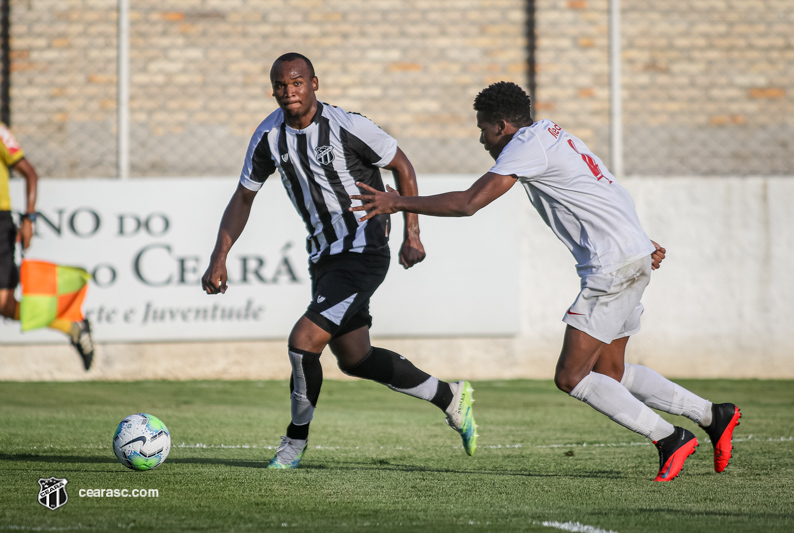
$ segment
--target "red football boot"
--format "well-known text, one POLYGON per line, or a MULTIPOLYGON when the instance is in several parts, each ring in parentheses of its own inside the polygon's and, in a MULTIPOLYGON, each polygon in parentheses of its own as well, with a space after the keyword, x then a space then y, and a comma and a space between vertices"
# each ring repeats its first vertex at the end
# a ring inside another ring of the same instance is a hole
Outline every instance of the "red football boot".
POLYGON ((739 420, 742 416, 740 410, 736 405, 729 403, 712 405, 712 423, 706 427, 700 426, 706 431, 709 436, 714 448, 714 468, 716 472, 721 472, 725 470, 731 458, 733 449, 732 442, 732 435, 735 427, 739 425, 739 420))
POLYGON ((677 477, 683 469, 684 463, 689 456, 695 453, 695 449, 698 445, 695 435, 683 428, 676 426, 673 434, 659 441, 653 441, 659 450, 660 460, 660 469, 658 474, 653 481, 658 482, 664 482, 671 481, 677 477))

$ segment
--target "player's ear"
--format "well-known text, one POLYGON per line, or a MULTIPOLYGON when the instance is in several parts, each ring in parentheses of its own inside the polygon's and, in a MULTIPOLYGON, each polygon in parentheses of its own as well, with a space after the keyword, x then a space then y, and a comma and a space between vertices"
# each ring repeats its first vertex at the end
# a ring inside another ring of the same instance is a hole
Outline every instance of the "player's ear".
POLYGON ((312 79, 312 87, 314 91, 317 91, 319 88, 319 81, 317 77, 315 75, 312 79))
POLYGON ((497 132, 499 136, 503 135, 506 129, 506 125, 507 125, 506 121, 499 119, 496 124, 497 126, 497 132))

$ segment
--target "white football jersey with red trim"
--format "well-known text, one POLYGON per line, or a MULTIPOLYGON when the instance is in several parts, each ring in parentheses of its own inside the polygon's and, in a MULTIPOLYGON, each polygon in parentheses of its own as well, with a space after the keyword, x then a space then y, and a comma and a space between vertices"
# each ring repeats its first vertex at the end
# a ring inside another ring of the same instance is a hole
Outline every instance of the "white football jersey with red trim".
POLYGON ((640 224, 633 199, 608 170, 604 164, 583 142, 548 119, 544 119, 519 130, 502 151, 490 172, 498 174, 517 177, 525 188, 531 202, 546 223, 571 252, 577 261, 577 271, 582 278, 595 273, 608 273, 652 253, 655 249, 640 224))

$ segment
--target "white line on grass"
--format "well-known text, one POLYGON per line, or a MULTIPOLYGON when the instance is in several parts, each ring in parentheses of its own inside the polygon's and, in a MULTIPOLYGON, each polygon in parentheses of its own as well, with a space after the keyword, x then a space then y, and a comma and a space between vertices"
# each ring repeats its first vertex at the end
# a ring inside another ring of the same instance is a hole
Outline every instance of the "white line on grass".
POLYGON ((539 523, 535 522, 537 524, 544 526, 577 533, 617 533, 616 531, 610 530, 606 530, 596 527, 579 523, 580 522, 565 522, 563 523, 555 521, 544 521, 539 523))
MULTIPOLYGON (((597 447, 612 447, 645 446, 653 444, 649 441, 643 441, 641 442, 599 443, 579 443, 534 445, 530 446, 519 443, 515 444, 506 444, 484 445, 479 446, 480 449, 492 449, 521 448, 525 447, 542 449, 547 448, 597 447)), ((267 445, 209 445, 201 443, 189 444, 183 442, 172 446, 178 448, 250 448, 271 450, 277 448, 277 446, 267 445)), ((789 442, 794 441, 794 436, 760 439, 750 435, 745 438, 735 438, 731 441, 735 443, 753 441, 758 442, 762 441, 771 442, 789 442)), ((310 448, 317 450, 342 450, 361 449, 357 446, 327 446, 317 445, 310 448)), ((411 447, 395 446, 380 446, 381 449, 411 450, 411 447)), ((711 443, 709 439, 705 438, 700 442, 711 443)))
MULTIPOLYGON (((538 448, 536 449, 553 448, 598 447, 616 447, 643 446, 652 445, 650 441, 642 442, 594 443, 579 443, 534 445, 525 445, 520 443, 510 444, 481 445, 477 447, 483 449, 538 448)), ((254 449, 275 450, 278 446, 274 445, 240 444, 221 444, 187 443, 183 442, 178 444, 173 444, 172 448, 230 449, 254 449)), ((744 438, 735 438, 731 441, 735 443, 744 442, 794 442, 794 437, 790 436, 760 438, 750 435, 744 438)), ((66 449, 102 449, 111 448, 111 445, 90 445, 70 446, 47 445, 43 446, 35 446, 24 448, 29 450, 66 449)), ((316 450, 347 450, 362 449, 357 446, 327 446, 317 445, 310 448, 316 450)), ((379 449, 400 450, 412 450, 412 447, 396 446, 379 446, 379 449)), ((710 439, 704 438, 700 442, 709 443, 710 439)))

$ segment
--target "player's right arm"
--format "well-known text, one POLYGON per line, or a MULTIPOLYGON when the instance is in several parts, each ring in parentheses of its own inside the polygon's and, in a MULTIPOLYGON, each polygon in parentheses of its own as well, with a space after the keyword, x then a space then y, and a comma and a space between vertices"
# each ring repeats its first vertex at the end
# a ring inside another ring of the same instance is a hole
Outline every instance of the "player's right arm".
POLYGON ((270 150, 268 142, 269 133, 280 114, 280 110, 273 113, 261 123, 251 138, 238 185, 223 215, 208 269, 202 277, 202 288, 209 294, 225 293, 227 286, 226 258, 231 248, 241 234, 247 223, 254 198, 266 180, 276 169, 270 150))
POLYGON ((356 184, 367 193, 359 195, 352 195, 351 198, 361 200, 363 205, 356 207, 350 207, 350 211, 364 211, 368 213, 359 220, 366 220, 378 214, 390 214, 400 211, 411 212, 425 215, 443 217, 464 217, 472 215, 507 192, 517 181, 517 177, 501 175, 489 172, 476 181, 467 191, 457 191, 428 196, 412 196, 404 197, 389 187, 386 192, 381 192, 360 182, 356 184))
POLYGON ((223 215, 216 241, 215 247, 212 253, 209 266, 202 278, 202 288, 209 294, 225 293, 227 286, 227 279, 226 260, 228 253, 241 234, 247 223, 250 213, 252 204, 257 192, 249 190, 240 183, 230 201, 223 215))

